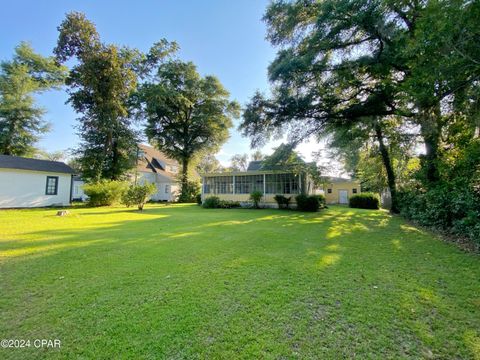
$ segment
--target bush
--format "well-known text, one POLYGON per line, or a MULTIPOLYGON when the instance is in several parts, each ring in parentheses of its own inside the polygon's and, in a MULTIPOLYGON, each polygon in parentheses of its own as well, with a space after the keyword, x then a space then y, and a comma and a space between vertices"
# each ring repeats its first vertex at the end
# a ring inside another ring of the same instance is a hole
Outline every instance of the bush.
POLYGON ((192 203, 197 202, 197 196, 200 192, 200 185, 198 182, 192 181, 188 181, 187 183, 186 190, 183 194, 183 192, 179 195, 178 200, 179 203, 192 203))
POLYGON ((464 184, 454 182, 450 183, 443 182, 438 184, 427 191, 423 191, 414 189, 401 191, 398 195, 400 213, 408 219, 412 220, 421 225, 430 227, 473 240, 476 246, 480 246, 480 194, 476 194, 475 190, 470 186, 464 184))
POLYGON ((215 196, 209 196, 211 197, 207 197, 203 202, 202 207, 205 208, 218 208, 220 204, 221 201, 219 197, 215 196))
POLYGON ((378 195, 377 194, 365 192, 366 193, 363 193, 351 196, 349 200, 349 205, 351 208, 374 209, 379 209, 380 200, 378 195))
POLYGON ((129 207, 133 206, 137 206, 140 211, 142 211, 145 204, 150 198, 157 190, 155 184, 146 183, 142 185, 132 185, 123 193, 122 198, 122 203, 129 207))
POLYGON ((85 184, 83 187, 85 194, 89 197, 88 202, 88 206, 109 206, 120 203, 123 194, 126 190, 128 186, 127 182, 119 181, 101 180, 95 183, 85 184))
POLYGON ((312 195, 308 196, 304 194, 300 194, 295 197, 297 205, 297 209, 301 211, 315 212, 319 210, 320 206, 319 197, 318 199, 317 195, 312 195))
POLYGON ((202 205, 202 198, 200 193, 196 195, 196 201, 198 205, 202 205))
POLYGON ((326 200, 324 195, 318 194, 316 195, 311 195, 315 197, 316 197, 318 202, 319 202, 319 207, 322 209, 326 207, 326 200))
POLYGON ((288 197, 288 198, 282 195, 275 195, 273 199, 277 202, 279 210, 280 209, 288 209, 291 199, 291 197, 288 197))
POLYGON ((253 203, 254 208, 258 209, 259 208, 259 204, 263 196, 263 193, 260 191, 253 191, 250 195, 250 200, 254 202, 253 203))
POLYGON ((213 196, 206 198, 203 202, 202 206, 205 208, 224 208, 222 209, 237 208, 241 206, 241 205, 238 201, 224 200, 222 200, 216 196, 213 196))
POLYGON ((229 209, 232 208, 236 208, 241 207, 241 206, 240 202, 236 201, 226 200, 220 200, 219 204, 218 205, 219 208, 229 209))

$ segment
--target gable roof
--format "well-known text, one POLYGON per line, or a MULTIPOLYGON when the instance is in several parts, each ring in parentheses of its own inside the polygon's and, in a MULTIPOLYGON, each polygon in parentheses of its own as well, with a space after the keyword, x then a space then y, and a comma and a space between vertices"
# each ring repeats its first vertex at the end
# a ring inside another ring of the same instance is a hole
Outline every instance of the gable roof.
POLYGON ((16 156, 4 155, 0 155, 0 168, 17 169, 23 170, 42 171, 47 172, 62 173, 73 174, 74 170, 69 166, 62 162, 29 158, 20 157, 16 156))
POLYGON ((138 144, 139 148, 142 153, 140 155, 137 164, 137 171, 142 172, 147 172, 160 173, 165 176, 173 179, 177 174, 176 172, 172 172, 167 165, 172 166, 179 168, 178 162, 175 160, 168 157, 160 151, 150 146, 143 144, 138 144))
POLYGON ((357 180, 352 179, 348 178, 336 177, 328 177, 328 176, 324 178, 326 183, 335 183, 352 182, 357 182, 357 180))
POLYGON ((260 170, 262 167, 262 161, 250 161, 249 165, 248 166, 247 171, 253 171, 260 170))

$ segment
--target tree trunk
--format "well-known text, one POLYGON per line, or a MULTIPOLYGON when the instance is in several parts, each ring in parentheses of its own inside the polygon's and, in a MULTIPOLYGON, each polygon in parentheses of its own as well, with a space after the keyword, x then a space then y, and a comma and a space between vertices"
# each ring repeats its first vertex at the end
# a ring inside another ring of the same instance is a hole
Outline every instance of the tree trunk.
POLYGON ((387 181, 388 187, 390 191, 391 197, 391 207, 390 211, 393 213, 398 213, 399 211, 397 194, 396 189, 396 180, 394 171, 392 166, 390 157, 389 152, 384 142, 384 137, 382 129, 379 123, 377 121, 375 124, 375 131, 377 139, 379 143, 379 147, 382 158, 383 164, 385 168, 387 175, 387 181))
POLYGON ((181 186, 181 198, 186 199, 188 191, 188 171, 189 159, 188 159, 184 157, 182 160, 182 167, 181 186))
POLYGON ((119 157, 118 144, 117 142, 114 138, 112 141, 112 152, 111 173, 111 180, 118 180, 119 178, 119 173, 120 173, 118 169, 119 165, 119 157))
POLYGON ((423 157, 423 165, 425 172, 426 179, 428 184, 433 184, 439 180, 438 168, 437 164, 438 160, 438 156, 440 133, 440 127, 438 123, 439 111, 434 109, 425 111, 422 121, 420 123, 420 132, 425 145, 425 154, 423 157))

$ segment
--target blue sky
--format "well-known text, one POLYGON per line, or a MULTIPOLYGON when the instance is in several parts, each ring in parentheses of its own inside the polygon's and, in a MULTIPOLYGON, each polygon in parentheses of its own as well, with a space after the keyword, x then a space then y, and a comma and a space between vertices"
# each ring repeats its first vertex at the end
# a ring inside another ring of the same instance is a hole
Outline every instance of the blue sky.
MULTIPOLYGON (((14 47, 21 41, 29 41, 36 51, 44 55, 51 55, 57 39, 57 28, 68 11, 80 11, 85 13, 88 19, 94 22, 103 41, 138 48, 145 51, 155 42, 162 38, 177 42, 180 46, 179 56, 182 60, 193 61, 201 74, 212 74, 217 76, 235 99, 244 105, 256 90, 268 92, 267 67, 274 57, 276 50, 265 40, 266 28, 261 19, 269 0, 247 0, 235 1, 223 0, 185 1, 179 0, 135 1, 9 1, 2 4, 3 15, 0 25, 0 59, 10 59, 14 47)), ((52 131, 41 140, 39 147, 50 151, 74 148, 78 140, 74 129, 77 115, 66 102, 67 96, 64 91, 51 91, 38 97, 39 103, 48 111, 45 117, 52 125, 52 131)), ((230 139, 216 156, 225 165, 233 154, 250 152, 248 139, 243 137, 233 128, 230 139)), ((299 150, 308 160, 312 150, 318 150, 318 146, 311 142, 300 146, 299 150)), ((262 151, 269 154, 277 142, 267 145, 262 151)))

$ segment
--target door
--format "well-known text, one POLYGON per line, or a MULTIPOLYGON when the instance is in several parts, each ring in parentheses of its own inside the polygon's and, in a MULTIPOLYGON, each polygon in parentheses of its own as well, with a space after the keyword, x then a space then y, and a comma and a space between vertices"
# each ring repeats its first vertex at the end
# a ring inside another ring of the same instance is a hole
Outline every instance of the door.
POLYGON ((348 204, 348 191, 346 190, 339 190, 339 204, 348 204))

